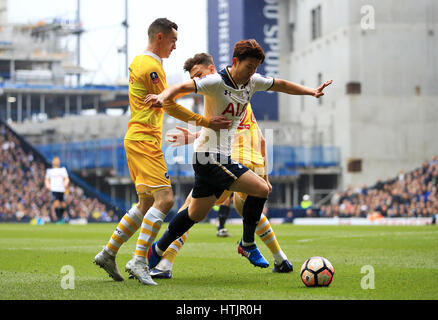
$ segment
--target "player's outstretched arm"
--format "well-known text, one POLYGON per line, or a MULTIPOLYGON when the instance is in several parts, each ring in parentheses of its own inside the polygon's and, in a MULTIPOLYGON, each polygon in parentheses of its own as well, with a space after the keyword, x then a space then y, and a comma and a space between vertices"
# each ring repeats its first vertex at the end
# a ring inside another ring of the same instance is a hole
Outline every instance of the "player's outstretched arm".
POLYGON ((319 98, 324 95, 323 90, 333 82, 333 80, 326 81, 326 82, 315 89, 311 88, 285 80, 279 79, 275 79, 273 86, 268 90, 285 93, 293 95, 309 95, 314 97, 319 98))
POLYGON ((196 87, 193 81, 189 81, 184 83, 170 86, 158 95, 152 94, 147 95, 144 101, 146 104, 150 104, 150 107, 163 107, 168 114, 184 122, 194 122, 198 125, 212 129, 216 131, 222 129, 228 129, 231 125, 231 120, 223 116, 213 116, 209 119, 208 119, 185 108, 174 101, 175 97, 181 94, 194 92, 196 91, 196 87))
POLYGON ((151 103, 151 107, 163 107, 166 100, 173 100, 176 96, 180 94, 196 92, 196 86, 192 80, 179 84, 172 85, 168 87, 159 94, 151 94, 147 95, 144 101, 146 103, 151 103))

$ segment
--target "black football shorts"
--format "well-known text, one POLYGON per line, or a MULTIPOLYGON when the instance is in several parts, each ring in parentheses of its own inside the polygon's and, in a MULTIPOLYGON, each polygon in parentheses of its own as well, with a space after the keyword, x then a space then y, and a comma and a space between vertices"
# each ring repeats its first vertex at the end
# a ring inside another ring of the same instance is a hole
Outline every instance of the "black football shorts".
POLYGON ((195 181, 192 194, 192 198, 199 198, 208 197, 213 195, 218 199, 224 191, 229 189, 230 186, 242 175, 249 170, 247 167, 231 159, 231 157, 222 154, 205 152, 195 152, 193 158, 193 167, 195 175, 195 181))

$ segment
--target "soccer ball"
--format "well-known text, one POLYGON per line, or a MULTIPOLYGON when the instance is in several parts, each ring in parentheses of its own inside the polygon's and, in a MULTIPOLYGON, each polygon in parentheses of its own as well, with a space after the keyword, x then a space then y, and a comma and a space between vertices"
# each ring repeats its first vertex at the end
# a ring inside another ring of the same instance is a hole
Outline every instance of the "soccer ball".
POLYGON ((329 286, 332 281, 334 273, 334 269, 332 265, 326 258, 320 257, 311 257, 305 261, 301 268, 300 276, 303 282, 307 287, 324 286, 329 286))

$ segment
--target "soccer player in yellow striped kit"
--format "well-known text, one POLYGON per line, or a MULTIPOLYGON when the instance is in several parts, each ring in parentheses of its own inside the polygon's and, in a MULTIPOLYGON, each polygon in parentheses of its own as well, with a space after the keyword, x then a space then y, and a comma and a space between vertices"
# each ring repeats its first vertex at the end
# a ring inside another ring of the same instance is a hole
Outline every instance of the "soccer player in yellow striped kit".
MULTIPOLYGON (((236 132, 232 149, 232 159, 244 165, 266 180, 270 189, 272 188, 268 178, 268 174, 266 148, 266 143, 261 131, 259 128, 250 104, 248 104, 236 132)), ((260 220, 256 228, 256 233, 272 253, 274 260, 274 265, 273 272, 285 273, 293 271, 293 267, 280 247, 270 223, 266 216, 261 214, 260 220)), ((153 278, 171 278, 173 264, 177 254, 180 251, 186 240, 188 231, 183 236, 173 242, 166 250, 159 264, 149 272, 153 278)), ((200 53, 187 60, 184 66, 184 70, 190 73, 190 78, 200 78, 208 74, 216 73, 213 60, 211 56, 204 53, 200 53)), ((198 137, 200 132, 193 133, 184 128, 176 127, 181 131, 174 134, 168 134, 167 137, 169 141, 174 143, 173 146, 178 146, 191 143, 198 137)), ((236 192, 233 197, 236 210, 242 217, 242 208, 247 195, 239 192, 236 192)), ((220 204, 230 197, 231 191, 225 191, 217 201, 216 204, 220 204)), ((183 206, 180 210, 184 209, 190 205, 191 197, 191 193, 187 198, 183 206)))
POLYGON ((214 116, 208 119, 179 105, 174 100, 167 103, 161 108, 153 108, 148 104, 144 102, 145 96, 152 93, 159 94, 167 87, 166 77, 162 64, 162 58, 168 58, 176 46, 178 26, 173 22, 165 18, 159 18, 152 23, 148 30, 149 41, 146 51, 142 54, 135 57, 129 68, 129 100, 131 112, 131 116, 124 142, 130 175, 135 184, 139 202, 124 215, 107 244, 94 258, 94 262, 101 267, 116 281, 124 280, 117 267, 116 256, 121 245, 125 242, 141 227, 134 256, 126 266, 126 270, 143 284, 156 285, 149 275, 146 258, 149 247, 154 241, 167 214, 172 207, 174 202, 170 179, 162 151, 162 132, 164 112, 180 120, 216 130, 228 128, 231 122, 222 116, 214 116))

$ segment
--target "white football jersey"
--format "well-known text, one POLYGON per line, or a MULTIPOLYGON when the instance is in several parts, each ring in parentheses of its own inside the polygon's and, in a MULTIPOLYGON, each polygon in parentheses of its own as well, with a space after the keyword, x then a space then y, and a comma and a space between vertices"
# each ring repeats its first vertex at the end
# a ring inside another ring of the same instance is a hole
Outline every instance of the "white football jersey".
POLYGON ((68 177, 68 175, 67 171, 65 167, 60 167, 62 168, 53 168, 47 169, 45 177, 50 180, 50 191, 53 192, 60 192, 64 193, 65 192, 64 183, 64 178, 68 177))
POLYGON ((217 131, 208 128, 202 127, 200 135, 194 142, 194 152, 201 152, 221 153, 227 156, 231 156, 233 140, 241 119, 245 112, 246 107, 254 93, 258 91, 265 91, 271 88, 275 80, 270 77, 265 77, 257 73, 252 76, 247 84, 243 85, 238 88, 231 76, 227 67, 218 73, 209 75, 199 79, 194 79, 197 91, 197 93, 204 95, 204 116, 208 118, 219 115, 225 116, 232 121, 230 128, 217 131))

